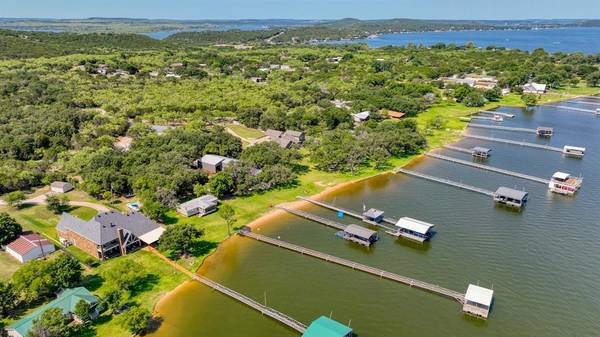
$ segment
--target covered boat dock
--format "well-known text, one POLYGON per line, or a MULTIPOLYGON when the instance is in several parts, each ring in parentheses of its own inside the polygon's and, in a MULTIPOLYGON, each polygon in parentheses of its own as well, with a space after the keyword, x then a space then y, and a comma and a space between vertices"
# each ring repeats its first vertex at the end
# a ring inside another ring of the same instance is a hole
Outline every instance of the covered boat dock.
POLYGON ((421 243, 431 238, 432 234, 431 230, 435 225, 411 218, 407 217, 403 217, 396 223, 397 230, 390 233, 389 234, 399 237, 402 237, 419 242, 421 243))
POLYGON ((463 311, 469 314, 479 317, 484 318, 488 317, 491 306, 493 299, 493 290, 481 287, 476 285, 470 284, 465 295, 465 301, 463 307, 463 311))
POLYGON ((528 197, 528 193, 524 191, 521 191, 505 187, 499 187, 495 193, 493 198, 495 202, 506 205, 512 207, 518 208, 522 208, 526 204, 528 197))

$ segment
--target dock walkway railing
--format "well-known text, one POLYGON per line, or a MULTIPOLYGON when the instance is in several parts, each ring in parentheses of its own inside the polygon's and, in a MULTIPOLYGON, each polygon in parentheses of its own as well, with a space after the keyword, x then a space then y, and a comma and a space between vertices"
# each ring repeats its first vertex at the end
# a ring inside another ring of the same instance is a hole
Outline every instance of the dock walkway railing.
POLYGON ((482 124, 473 123, 469 123, 466 127, 480 128, 491 129, 507 131, 521 132, 532 133, 537 133, 537 130, 535 129, 522 128, 514 127, 498 126, 482 124))
POLYGON ((490 197, 494 197, 495 193, 492 191, 484 189, 446 179, 436 177, 432 176, 422 173, 414 171, 407 170, 403 168, 399 168, 394 172, 399 173, 403 173, 412 176, 436 182, 463 189, 478 193, 483 194, 490 197))
POLYGON ((546 185, 550 183, 550 180, 521 173, 508 170, 471 162, 472 161, 467 161, 456 158, 446 156, 431 152, 427 152, 429 153, 425 153, 426 156, 434 158, 468 166, 502 174, 532 181, 541 183, 546 185))
POLYGON ((550 107, 551 107, 559 109, 575 111, 595 114, 597 110, 579 108, 561 105, 548 104, 543 106, 550 107))
POLYGON ((269 244, 305 255, 306 255, 367 273, 383 278, 401 283, 447 297, 456 300, 463 304, 465 300, 464 294, 443 287, 393 273, 341 258, 323 253, 290 243, 254 233, 249 230, 240 230, 238 234, 261 242, 269 244))
POLYGON ((308 212, 303 211, 283 206, 279 205, 274 207, 279 209, 298 216, 317 222, 336 229, 344 231, 347 226, 332 220, 326 219, 308 212))
MULTIPOLYGON (((348 215, 361 220, 367 223, 372 225, 379 226, 387 230, 391 230, 393 229, 382 224, 379 224, 372 221, 365 220, 363 216, 357 212, 336 206, 320 201, 305 197, 299 195, 298 199, 329 209, 337 212, 341 212, 348 215)), ((390 218, 384 218, 383 221, 390 224, 395 225, 397 222, 397 220, 390 218)))
POLYGON ((521 141, 517 141, 505 139, 490 137, 481 136, 464 133, 461 135, 466 138, 470 138, 488 141, 515 145, 546 150, 558 152, 563 153, 563 149, 561 148, 545 145, 525 142, 521 141))

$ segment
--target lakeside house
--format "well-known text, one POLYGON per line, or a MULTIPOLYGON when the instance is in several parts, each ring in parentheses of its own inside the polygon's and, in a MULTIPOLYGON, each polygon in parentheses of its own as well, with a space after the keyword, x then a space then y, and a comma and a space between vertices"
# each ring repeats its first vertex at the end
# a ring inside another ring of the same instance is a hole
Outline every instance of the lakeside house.
POLYGON ((359 123, 363 122, 369 119, 370 117, 371 112, 369 111, 364 111, 354 114, 352 114, 352 119, 353 117, 354 122, 359 123))
POLYGON ((129 252, 138 248, 145 244, 150 245, 156 243, 165 230, 159 224, 145 216, 140 212, 132 212, 125 215, 115 211, 111 211, 98 214, 87 222, 67 213, 63 213, 56 227, 60 242, 66 246, 74 245, 90 255, 102 260, 118 255, 125 255, 129 252))
POLYGON ((474 88, 487 90, 495 88, 498 84, 497 78, 492 76, 486 76, 474 75, 462 77, 455 75, 451 77, 444 77, 439 80, 443 81, 446 86, 451 85, 459 85, 464 84, 474 88))
POLYGON ((523 87, 523 93, 538 94, 543 94, 547 92, 547 85, 534 82, 526 83, 523 87))
POLYGON ((306 330, 301 337, 351 337, 353 334, 353 330, 350 328, 338 322, 324 316, 321 316, 310 324, 306 330))
POLYGON ((50 188, 51 192, 58 193, 66 193, 74 189, 74 187, 71 183, 65 182, 56 181, 51 183, 50 188))
POLYGON ((177 208, 177 212, 187 217, 193 216, 194 215, 203 216, 217 211, 218 200, 215 196, 209 195, 204 195, 204 196, 190 200, 186 202, 180 204, 177 208))
POLYGON ((305 140, 305 135, 302 131, 286 130, 285 132, 277 130, 269 129, 265 131, 265 133, 271 141, 276 142, 280 147, 285 148, 289 148, 293 144, 302 144, 305 140))
POLYGON ((32 260, 48 255, 55 251, 55 246, 49 241, 47 239, 36 233, 21 235, 15 240, 10 243, 6 246, 6 252, 21 263, 25 263, 32 260))
POLYGON ((226 157, 218 155, 212 154, 206 154, 200 159, 195 161, 194 164, 196 167, 200 168, 210 174, 214 174, 221 171, 226 167, 233 162, 238 161, 235 159, 226 157))
POLYGON ((8 336, 13 337, 28 337, 31 329, 32 329, 34 321, 40 317, 43 313, 52 308, 59 308, 68 319, 77 323, 82 321, 75 313, 77 304, 81 301, 83 301, 90 305, 90 316, 93 320, 98 317, 101 311, 99 299, 90 292, 85 287, 79 287, 77 288, 71 288, 63 290, 57 297, 57 298, 7 327, 8 336))

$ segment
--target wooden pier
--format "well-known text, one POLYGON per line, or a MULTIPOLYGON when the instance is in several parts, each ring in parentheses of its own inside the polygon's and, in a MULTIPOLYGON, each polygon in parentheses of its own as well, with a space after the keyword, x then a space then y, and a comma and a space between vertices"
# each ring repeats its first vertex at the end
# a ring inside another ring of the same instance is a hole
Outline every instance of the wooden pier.
POLYGON ((500 120, 496 120, 496 119, 492 117, 480 116, 471 116, 470 118, 471 120, 475 119, 484 120, 488 120, 493 121, 500 122, 500 120))
MULTIPOLYGON (((376 222, 367 220, 360 213, 339 207, 320 201, 315 200, 310 198, 299 196, 301 197, 297 197, 302 200, 313 204, 319 206, 338 212, 341 212, 347 215, 361 220, 367 223, 372 225, 381 227, 387 230, 392 230, 392 228, 376 222)), ((397 220, 389 218, 384 218, 383 221, 389 224, 395 225, 397 222, 397 220)))
POLYGON ((251 232, 250 230, 246 229, 238 232, 239 235, 254 239, 260 242, 267 243, 282 248, 326 261, 374 275, 378 277, 387 279, 424 290, 453 299, 461 303, 465 303, 465 294, 432 284, 407 277, 351 261, 293 244, 251 232))
POLYGON ((346 227, 346 225, 340 223, 332 220, 326 219, 308 212, 303 211, 279 205, 274 207, 281 210, 282 210, 295 215, 312 221, 317 222, 322 224, 339 230, 344 231, 346 227))
POLYGON ((582 112, 595 114, 596 112, 596 110, 589 109, 585 109, 567 106, 561 105, 543 105, 547 107, 552 107, 554 108, 568 110, 582 112))
POLYGON ((515 116, 514 114, 499 112, 484 110, 480 110, 479 113, 487 114, 498 115, 509 118, 514 118, 515 116))
POLYGON ((473 150, 471 149, 464 148, 451 145, 444 145, 443 147, 446 149, 452 150, 454 151, 461 152, 469 154, 472 154, 473 150))
POLYGON ((537 130, 535 129, 513 127, 497 126, 493 125, 477 124, 470 123, 466 126, 469 127, 479 128, 492 129, 501 130, 505 131, 520 132, 532 133, 537 134, 537 130))
POLYGON ((584 104, 589 105, 600 106, 600 103, 598 102, 581 101, 569 101, 565 103, 569 103, 584 104))
POLYGON ((260 303, 259 303, 252 299, 205 277, 198 275, 194 275, 193 279, 213 289, 238 301, 258 311, 263 315, 267 316, 286 325, 302 334, 306 331, 307 327, 306 325, 278 311, 260 303))
POLYGON ((434 158, 468 166, 502 174, 532 181, 540 183, 547 185, 550 183, 550 180, 537 177, 516 172, 481 164, 475 163, 468 161, 450 157, 430 152, 425 153, 426 156, 434 158))
POLYGON ((563 148, 554 147, 546 145, 517 141, 505 139, 490 137, 481 136, 466 134, 463 133, 463 137, 476 139, 488 141, 492 142, 496 142, 515 145, 552 151, 563 153, 563 148))
POLYGON ((415 177, 444 184, 458 188, 467 190, 485 195, 493 198, 496 194, 492 191, 488 190, 461 183, 446 179, 436 177, 428 175, 423 173, 407 170, 402 168, 399 168, 394 172, 399 173, 403 173, 415 177))

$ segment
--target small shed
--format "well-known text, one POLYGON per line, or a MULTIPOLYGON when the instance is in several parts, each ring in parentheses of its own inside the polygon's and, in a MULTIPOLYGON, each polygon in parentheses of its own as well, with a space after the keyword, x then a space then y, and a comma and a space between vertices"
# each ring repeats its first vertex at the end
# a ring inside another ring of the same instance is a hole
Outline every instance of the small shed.
POLYGON ((374 208, 370 208, 369 210, 363 213, 363 217, 365 220, 372 221, 378 223, 382 222, 384 218, 384 211, 379 210, 374 208))
POLYGON ((220 171, 236 160, 235 159, 213 154, 208 154, 203 156, 200 160, 200 165, 197 165, 205 171, 211 174, 214 174, 220 171))
POLYGON ((463 307, 463 311, 478 317, 487 318, 490 310, 493 299, 493 290, 481 287, 476 285, 470 284, 465 295, 465 301, 463 307))
POLYGON ((19 262, 24 263, 47 255, 55 251, 55 246, 49 241, 38 234, 28 234, 26 235, 21 235, 15 240, 6 246, 6 252, 18 260, 19 262))
POLYGON ((432 234, 431 230, 435 225, 408 217, 403 217, 396 222, 397 231, 393 234, 399 237, 407 238, 421 243, 431 238, 432 234))
POLYGON ((536 130, 537 135, 541 137, 551 137, 553 134, 553 128, 549 127, 538 127, 536 130))
POLYGON ((351 225, 346 226, 343 232, 343 238, 349 241, 351 241, 362 245, 369 246, 374 243, 379 239, 377 232, 366 228, 361 226, 351 224, 351 225))
POLYGON ((370 117, 370 111, 364 111, 352 115, 354 122, 361 123, 359 122, 363 122, 369 119, 370 117))
POLYGON ((348 337, 352 336, 353 330, 347 326, 340 323, 324 316, 321 317, 313 321, 306 330, 302 336, 303 337, 348 337))
POLYGON ((521 191, 505 187, 499 187, 495 193, 493 198, 495 202, 509 206, 519 208, 523 207, 526 203, 528 198, 528 193, 524 191, 521 191))
POLYGON ((390 118, 395 119, 399 119, 403 118, 406 114, 407 113, 397 111, 389 110, 387 112, 387 116, 390 118))
POLYGON ((489 157, 491 153, 492 150, 488 148, 478 146, 473 148, 471 152, 473 157, 477 158, 481 158, 485 159, 489 157))
POLYGON ((73 185, 67 182, 64 182, 56 181, 52 183, 51 182, 50 189, 51 191, 57 193, 65 193, 70 191, 74 189, 73 185))

